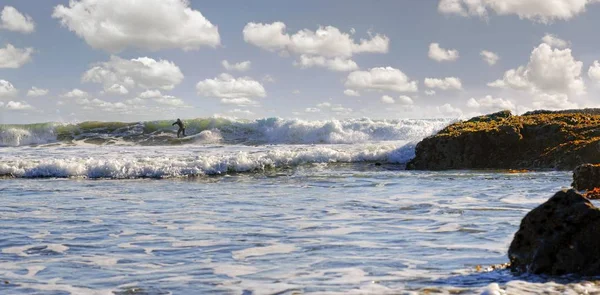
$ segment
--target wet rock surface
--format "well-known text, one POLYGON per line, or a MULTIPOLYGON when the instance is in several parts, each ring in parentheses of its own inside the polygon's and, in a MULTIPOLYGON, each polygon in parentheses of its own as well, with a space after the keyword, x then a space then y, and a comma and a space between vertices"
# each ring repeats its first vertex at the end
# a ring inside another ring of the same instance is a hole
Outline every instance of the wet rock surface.
POLYGON ((566 274, 591 275, 600 275, 600 223, 600 210, 594 206, 590 201, 573 189, 558 192, 546 202, 531 211, 523 218, 519 229, 516 233, 508 251, 512 271, 527 272, 537 274, 561 275, 566 274))
POLYGON ((552 169, 571 170, 584 163, 600 163, 600 115, 596 109, 585 109, 556 112, 542 111, 527 113, 521 116, 514 116, 508 110, 452 124, 436 134, 421 141, 416 147, 416 156, 407 165, 407 169, 414 170, 479 169, 552 169))

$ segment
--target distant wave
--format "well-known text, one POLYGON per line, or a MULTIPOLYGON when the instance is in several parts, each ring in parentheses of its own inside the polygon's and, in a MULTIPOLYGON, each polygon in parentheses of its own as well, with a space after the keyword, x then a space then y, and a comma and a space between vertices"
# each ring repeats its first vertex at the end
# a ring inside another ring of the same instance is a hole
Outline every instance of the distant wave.
POLYGON ((360 143, 376 141, 418 140, 435 132, 452 122, 447 119, 415 120, 408 119, 394 120, 373 120, 365 118, 360 119, 309 121, 294 119, 268 118, 253 120, 236 120, 221 118, 200 118, 185 121, 188 138, 181 140, 175 138, 176 128, 171 125, 172 121, 152 121, 132 123, 118 122, 85 122, 76 124, 54 123, 47 123, 20 125, 0 125, 0 146, 20 146, 39 145, 56 143, 67 144, 128 145, 168 145, 191 144, 212 144, 210 143, 259 145, 270 144, 337 144, 360 143))

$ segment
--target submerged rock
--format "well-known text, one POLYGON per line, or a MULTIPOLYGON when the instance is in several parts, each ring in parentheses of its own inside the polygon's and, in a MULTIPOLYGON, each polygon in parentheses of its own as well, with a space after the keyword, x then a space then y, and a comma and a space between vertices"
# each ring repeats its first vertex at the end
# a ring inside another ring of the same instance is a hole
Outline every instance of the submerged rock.
POLYGON ((594 206, 590 201, 573 189, 558 192, 546 202, 531 211, 523 218, 519 229, 516 233, 508 251, 512 271, 556 275, 568 274, 591 275, 600 275, 600 219, 600 210, 594 206))
POLYGON ((476 117, 466 121, 454 123, 432 136, 424 139, 416 146, 415 157, 407 165, 407 169, 418 170, 473 169, 542 169, 546 168, 570 170, 583 163, 600 163, 600 115, 596 109, 585 109, 556 112, 542 111, 528 113, 521 116, 512 116, 508 110, 488 115, 476 117))

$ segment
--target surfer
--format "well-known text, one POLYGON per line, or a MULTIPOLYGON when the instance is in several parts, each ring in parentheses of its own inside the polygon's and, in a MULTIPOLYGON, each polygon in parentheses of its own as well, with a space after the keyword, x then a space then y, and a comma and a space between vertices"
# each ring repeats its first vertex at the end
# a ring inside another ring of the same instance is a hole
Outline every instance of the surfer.
POLYGON ((178 131, 177 132, 177 137, 179 138, 181 133, 185 138, 185 126, 183 122, 178 118, 172 125, 172 126, 177 124, 179 127, 178 131))

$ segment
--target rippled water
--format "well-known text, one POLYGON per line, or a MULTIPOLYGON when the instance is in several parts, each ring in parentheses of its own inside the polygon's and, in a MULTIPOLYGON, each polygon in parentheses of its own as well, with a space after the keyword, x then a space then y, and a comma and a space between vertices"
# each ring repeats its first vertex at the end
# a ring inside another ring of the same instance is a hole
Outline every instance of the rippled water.
POLYGON ((33 179, 11 178, 0 180, 0 280, 0 294, 404 294, 490 294, 514 293, 578 294, 599 289, 594 281, 512 275, 508 270, 478 271, 476 267, 506 263, 508 246, 523 216, 562 187, 570 186, 570 172, 511 173, 470 171, 432 172, 403 171, 396 164, 355 163, 308 163, 286 168, 238 174, 161 179, 102 180, 74 179, 33 179))

